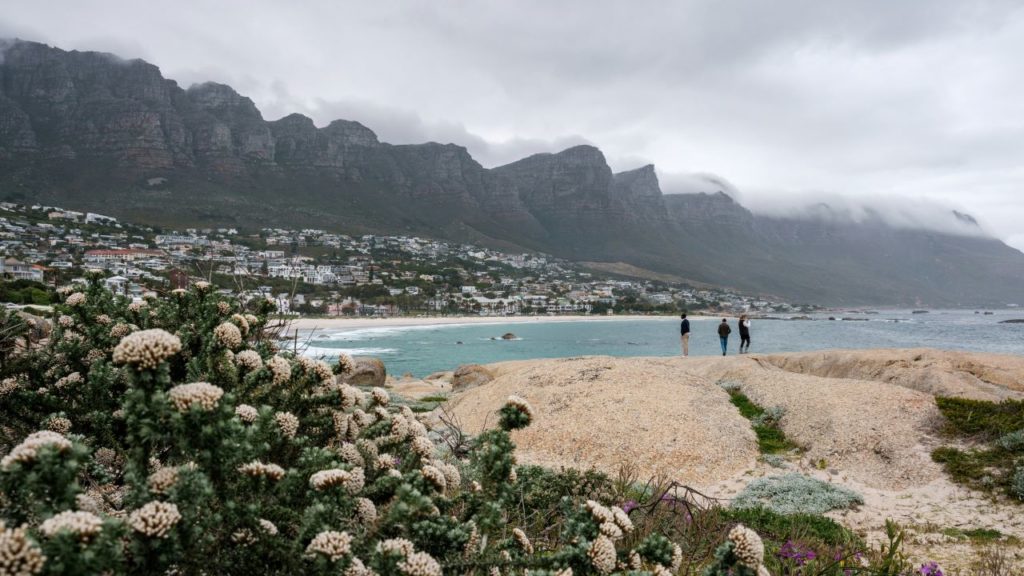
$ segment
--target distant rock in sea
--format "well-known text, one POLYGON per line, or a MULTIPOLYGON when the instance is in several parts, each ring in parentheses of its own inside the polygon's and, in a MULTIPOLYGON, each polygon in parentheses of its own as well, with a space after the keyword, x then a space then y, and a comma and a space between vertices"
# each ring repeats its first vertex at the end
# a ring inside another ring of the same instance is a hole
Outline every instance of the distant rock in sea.
POLYGON ((998 322, 1001 324, 1024 324, 1024 318, 1020 319, 1009 319, 998 322))

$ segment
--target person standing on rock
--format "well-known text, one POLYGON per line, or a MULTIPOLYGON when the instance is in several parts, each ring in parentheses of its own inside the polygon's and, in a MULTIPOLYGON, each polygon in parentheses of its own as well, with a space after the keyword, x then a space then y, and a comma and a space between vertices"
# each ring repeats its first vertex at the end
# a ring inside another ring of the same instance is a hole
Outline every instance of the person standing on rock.
POLYGON ((722 356, 726 356, 727 352, 728 340, 731 330, 726 318, 723 318, 718 327, 718 332, 720 339, 722 352, 722 356))
POLYGON ((686 313, 681 314, 681 341, 683 356, 688 357, 688 345, 690 330, 690 324, 686 313))
POLYGON ((740 317, 738 325, 741 340, 739 352, 740 354, 749 353, 750 341, 750 321, 748 315, 744 314, 740 317))

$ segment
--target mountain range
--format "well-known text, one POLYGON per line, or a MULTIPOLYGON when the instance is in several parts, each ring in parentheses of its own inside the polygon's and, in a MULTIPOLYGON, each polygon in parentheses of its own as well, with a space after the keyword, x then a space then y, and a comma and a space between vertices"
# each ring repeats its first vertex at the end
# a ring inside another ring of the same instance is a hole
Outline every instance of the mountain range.
POLYGON ((56 204, 164 226, 304 226, 360 233, 406 233, 480 243, 508 250, 539 250, 607 270, 639 270, 803 302, 834 305, 993 306, 1024 300, 1024 254, 983 233, 971 216, 955 212, 948 231, 892 227, 881 217, 851 220, 822 203, 813 217, 773 217, 754 213, 737 203, 712 179, 700 194, 663 194, 653 165, 615 174, 598 148, 580 145, 557 153, 536 154, 501 167, 486 169, 461 145, 433 143, 396 145, 381 142, 373 131, 356 121, 336 120, 321 128, 300 113, 267 122, 252 101, 224 84, 206 83, 183 88, 147 62, 94 52, 66 51, 39 43, 15 40, 0 45, 0 200, 56 204), (977 228, 976 234, 962 234, 964 226, 977 228))

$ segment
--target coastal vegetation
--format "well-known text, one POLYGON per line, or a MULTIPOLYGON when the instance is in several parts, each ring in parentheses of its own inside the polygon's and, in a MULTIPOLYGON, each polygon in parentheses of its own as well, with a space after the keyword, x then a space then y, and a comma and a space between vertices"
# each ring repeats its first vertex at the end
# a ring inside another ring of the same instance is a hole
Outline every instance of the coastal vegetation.
POLYGON ((933 451, 932 456, 955 481, 979 490, 1000 492, 1018 501, 1024 501, 1024 401, 1008 400, 997 403, 987 401, 947 397, 937 397, 936 402, 945 419, 945 429, 948 435, 967 446, 943 446, 933 451))
POLYGON ((780 407, 765 409, 751 401, 741 390, 741 384, 730 381, 723 381, 718 384, 729 394, 732 404, 737 407, 741 415, 749 420, 757 437, 759 450, 765 456, 779 455, 800 449, 797 445, 786 439, 785 435, 780 426, 780 422, 786 411, 780 407))
POLYGON ((4 348, 0 372, 0 574, 160 574, 164 573, 406 575, 525 573, 532 576, 577 574, 788 575, 820 576, 938 574, 909 564, 901 552, 902 532, 892 524, 884 547, 869 547, 843 527, 802 507, 730 507, 667 479, 642 480, 633 472, 613 478, 596 471, 556 470, 517 464, 511 432, 530 426, 535 412, 525 400, 511 396, 496 413, 497 426, 467 439, 464 451, 449 448, 431 422, 384 389, 355 386, 345 380, 354 362, 344 355, 332 364, 279 351, 265 300, 241 304, 203 283, 134 301, 111 294, 94 274, 86 284, 60 289, 48 341, 4 348))

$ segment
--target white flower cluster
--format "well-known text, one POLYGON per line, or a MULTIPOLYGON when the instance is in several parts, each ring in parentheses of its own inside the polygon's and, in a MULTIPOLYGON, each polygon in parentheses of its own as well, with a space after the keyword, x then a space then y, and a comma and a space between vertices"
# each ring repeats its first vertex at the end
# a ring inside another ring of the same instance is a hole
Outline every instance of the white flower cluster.
POLYGON ((263 367, 263 362, 258 352, 251 350, 245 350, 235 354, 235 362, 239 365, 251 371, 255 371, 263 367))
POLYGON ((279 532, 277 526, 270 521, 262 518, 258 520, 259 527, 268 535, 272 536, 276 536, 279 532))
POLYGON ((241 331, 242 335, 247 336, 250 330, 250 326, 248 321, 246 317, 240 314, 235 313, 230 317, 230 321, 236 325, 241 331))
POLYGON ((179 474, 177 467, 163 467, 154 472, 148 477, 147 482, 150 492, 157 495, 166 495, 169 490, 177 483, 179 474))
POLYGON ((532 422, 534 418, 534 411, 530 404, 524 399, 515 395, 513 395, 508 397, 506 404, 511 406, 518 410, 527 416, 529 421, 532 422))
POLYGON ((199 292, 206 292, 210 290, 212 286, 209 282, 205 281, 198 281, 193 284, 193 287, 199 292))
POLYGON ((51 446, 62 452, 71 448, 72 442, 59 433, 47 430, 34 432, 27 437, 0 460, 0 467, 7 468, 14 463, 29 463, 34 461, 39 450, 46 446, 51 446))
POLYGON ((439 492, 443 494, 447 488, 447 481, 443 472, 439 469, 431 464, 428 464, 421 467, 420 471, 424 478, 439 492))
POLYGON ((58 319, 58 325, 64 328, 69 328, 75 326, 75 320, 70 316, 64 315, 60 315, 58 319))
POLYGON ((356 388, 348 384, 342 384, 338 389, 340 397, 342 409, 349 409, 354 407, 360 402, 362 393, 356 388))
POLYGON ((422 458, 428 458, 434 453, 434 445, 428 437, 416 436, 411 440, 411 447, 412 451, 422 458))
POLYGON ((361 524, 367 526, 371 525, 376 521, 377 515, 377 511, 373 502, 366 498, 357 498, 355 504, 355 513, 361 524))
POLYGON ((46 420, 45 425, 48 430, 62 434, 67 434, 71 431, 72 423, 68 418, 60 416, 53 416, 46 420))
POLYGON ((354 444, 346 442, 341 445, 338 449, 338 452, 343 461, 354 466, 365 466, 365 461, 362 455, 354 444))
POLYGON ((355 363, 352 357, 348 354, 343 353, 338 356, 338 364, 337 369, 340 375, 345 375, 351 373, 355 366, 355 363))
POLYGON ((110 337, 120 339, 132 333, 133 331, 132 325, 127 324, 123 323, 118 323, 113 326, 110 330, 110 337))
POLYGON ((599 526, 599 531, 613 541, 621 539, 625 533, 632 532, 634 528, 632 523, 628 516, 624 511, 617 507, 608 508, 593 500, 588 500, 586 506, 592 517, 599 526))
POLYGON ((76 292, 69 295, 65 301, 65 304, 72 307, 80 306, 86 302, 86 295, 81 292, 76 292))
POLYGON ((336 561, 342 558, 351 551, 351 544, 352 538, 347 532, 329 531, 324 531, 317 534, 306 548, 306 552, 311 555, 318 554, 324 555, 332 561, 336 561))
POLYGON ((423 552, 416 552, 409 555, 403 560, 397 564, 399 571, 406 576, 442 576, 441 566, 430 554, 423 552))
POLYGON ((101 532, 103 523, 102 519, 93 513, 81 511, 64 511, 42 522, 38 530, 46 536, 51 538, 61 532, 70 532, 76 535, 81 540, 89 541, 101 532))
POLYGON ((132 333, 122 339, 113 352, 113 361, 117 364, 127 364, 132 365, 139 369, 153 369, 161 362, 175 355, 181 351, 181 343, 178 337, 161 329, 150 329, 132 333))
POLYGON ((225 322, 218 325, 214 330, 214 336, 217 342, 222 346, 231 350, 236 349, 242 345, 243 340, 241 332, 237 326, 229 322, 225 322))
POLYGON ((55 389, 63 389, 70 385, 78 384, 83 381, 82 375, 78 372, 73 372, 59 379, 54 384, 55 389))
POLYGON ((239 404, 235 409, 235 414, 244 422, 250 424, 256 422, 259 416, 258 410, 253 406, 245 404, 239 404))
POLYGON ((175 504, 157 501, 152 501, 131 513, 128 519, 128 524, 136 531, 148 537, 155 538, 165 538, 169 532, 181 519, 181 515, 175 504))
POLYGON ((294 438, 297 434, 300 423, 298 418, 290 412, 277 412, 274 416, 276 422, 282 434, 289 439, 294 438))
POLYGON ((274 464, 268 464, 258 461, 253 461, 239 466, 238 471, 243 474, 256 478, 267 478, 271 480, 279 480, 285 475, 285 471, 281 466, 274 464))
POLYGON ((614 543, 610 538, 603 534, 601 534, 593 541, 588 549, 588 557, 597 572, 601 574, 609 574, 616 568, 616 552, 614 543))
POLYGON ((275 355, 266 362, 267 367, 271 370, 273 384, 277 385, 281 385, 288 382, 291 377, 291 372, 292 368, 291 364, 286 358, 275 355))
POLYGON ((93 319, 97 324, 104 325, 109 325, 112 321, 111 317, 106 314, 99 314, 93 319))
POLYGON ((129 312, 135 313, 139 313, 144 308, 148 306, 146 302, 142 301, 136 302, 131 302, 127 308, 129 312))
POLYGON ((176 386, 170 389, 169 397, 177 412, 187 412, 194 406, 204 411, 211 411, 215 409, 224 393, 220 387, 204 382, 195 382, 176 386))
POLYGON ((30 576, 40 573, 44 566, 46 559, 41 550, 29 540, 24 527, 14 528, 7 528, 3 521, 0 521, 0 574, 15 576, 30 576))
POLYGON ((0 397, 6 396, 15 390, 19 387, 18 381, 14 378, 4 378, 0 383, 0 397))
POLYGON ((519 528, 513 528, 513 536, 518 546, 527 554, 533 554, 534 550, 533 546, 529 539, 523 530, 519 528))
POLYGON ((351 478, 351 474, 347 471, 342 469, 334 468, 332 469, 322 470, 315 473, 310 477, 310 486, 316 490, 321 491, 334 486, 342 486, 349 482, 351 478))
POLYGON ((374 387, 371 391, 373 401, 378 405, 382 407, 387 407, 390 401, 390 396, 386 390, 382 388, 378 387, 374 387))
POLYGON ((727 538, 733 545, 733 552, 741 564, 746 567, 759 573, 765 571, 762 566, 764 559, 764 546, 760 537, 757 533, 739 523, 728 534, 727 538))
POLYGON ((222 301, 216 303, 219 315, 227 315, 231 311, 231 307, 229 303, 222 301))

